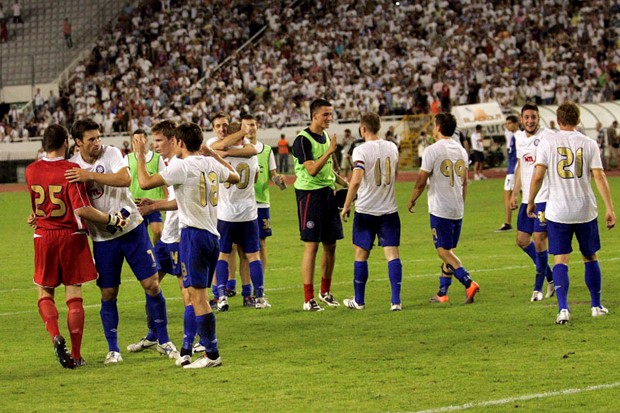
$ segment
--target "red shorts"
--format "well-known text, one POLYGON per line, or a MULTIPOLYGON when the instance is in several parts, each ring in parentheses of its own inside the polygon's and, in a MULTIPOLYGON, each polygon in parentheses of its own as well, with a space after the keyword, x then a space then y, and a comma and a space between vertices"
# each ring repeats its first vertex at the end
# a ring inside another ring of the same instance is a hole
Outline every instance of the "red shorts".
POLYGON ((97 273, 88 243, 88 236, 83 233, 76 233, 70 230, 37 230, 34 237, 35 262, 34 283, 40 286, 54 288, 61 284, 68 285, 77 285, 97 279, 97 273))

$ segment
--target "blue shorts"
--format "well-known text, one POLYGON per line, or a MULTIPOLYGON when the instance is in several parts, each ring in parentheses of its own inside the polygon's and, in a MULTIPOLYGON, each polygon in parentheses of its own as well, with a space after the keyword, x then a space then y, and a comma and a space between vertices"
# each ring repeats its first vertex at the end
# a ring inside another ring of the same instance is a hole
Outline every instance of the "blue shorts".
POLYGON ((159 223, 163 222, 161 212, 159 211, 155 211, 150 214, 146 215, 142 217, 143 219, 144 224, 148 226, 151 223, 155 222, 159 222, 159 223))
POLYGON ((257 221, 231 222, 218 220, 217 225, 218 232, 220 233, 219 249, 223 253, 229 254, 232 250, 232 244, 236 244, 242 248, 247 253, 252 253, 260 250, 260 245, 258 235, 258 228, 257 221))
POLYGON ((353 224, 353 244, 363 249, 368 251, 372 249, 374 243, 375 237, 378 237, 378 245, 382 247, 395 246, 400 246, 400 235, 401 225, 398 212, 380 216, 375 216, 367 214, 355 212, 353 224))
POLYGON ((262 239, 272 236, 272 229, 270 215, 270 208, 257 208, 258 212, 257 222, 259 233, 259 238, 262 239))
POLYGON ((211 286, 211 284, 219 254, 218 237, 210 232, 206 230, 189 227, 181 229, 181 236, 179 254, 181 265, 181 274, 184 287, 207 288, 211 286))
POLYGON ((572 253, 572 242, 573 234, 576 236, 581 254, 586 257, 594 255, 600 248, 600 239, 597 218, 587 223, 571 224, 565 224, 548 221, 548 240, 549 244, 548 249, 549 253, 554 255, 567 254, 572 253))
POLYGON ((342 224, 333 190, 329 186, 315 190, 295 190, 297 202, 299 227, 301 240, 305 242, 322 242, 326 244, 332 244, 339 240, 344 238, 342 224))
POLYGON ((179 242, 169 243, 165 243, 159 240, 155 246, 154 249, 157 260, 160 265, 160 270, 168 274, 176 276, 180 276, 179 255, 179 242))
POLYGON ((111 288, 118 287, 121 283, 121 272, 124 259, 126 260, 138 280, 141 281, 150 277, 157 273, 160 268, 155 256, 152 244, 145 226, 141 224, 127 233, 114 239, 106 241, 99 241, 93 242, 93 255, 99 276, 96 284, 101 288, 111 288))
POLYGON ((522 203, 519 209, 518 217, 517 222, 517 227, 518 231, 524 232, 530 234, 530 235, 535 232, 547 232, 547 224, 544 218, 544 214, 546 207, 546 201, 541 203, 536 203, 535 208, 536 218, 530 218, 527 214, 527 204, 522 203))
POLYGON ((455 219, 457 220, 437 217, 431 214, 430 217, 430 223, 433 240, 436 249, 439 248, 443 248, 447 250, 456 248, 459 240, 462 226, 462 219, 455 219))

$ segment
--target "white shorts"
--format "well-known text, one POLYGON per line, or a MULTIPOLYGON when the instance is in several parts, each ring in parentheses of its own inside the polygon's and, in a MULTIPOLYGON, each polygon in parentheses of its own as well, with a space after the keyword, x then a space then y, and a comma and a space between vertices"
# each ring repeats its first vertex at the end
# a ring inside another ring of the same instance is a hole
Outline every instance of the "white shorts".
POLYGON ((504 191, 512 191, 514 190, 515 180, 515 175, 514 173, 512 174, 507 174, 505 178, 504 189, 504 191))

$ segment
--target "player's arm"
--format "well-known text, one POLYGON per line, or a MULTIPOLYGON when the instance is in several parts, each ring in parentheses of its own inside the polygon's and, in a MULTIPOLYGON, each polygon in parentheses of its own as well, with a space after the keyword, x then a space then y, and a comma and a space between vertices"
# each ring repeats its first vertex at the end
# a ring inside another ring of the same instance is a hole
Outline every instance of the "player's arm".
POLYGON ((79 168, 74 168, 70 169, 65 172, 65 177, 70 183, 83 182, 96 182, 102 185, 106 185, 116 187, 129 187, 131 183, 131 177, 128 167, 124 167, 113 173, 102 173, 92 172, 79 168))
POLYGON ((146 147, 144 141, 137 136, 135 136, 132 141, 137 162, 137 168, 138 183, 142 189, 150 189, 167 185, 160 173, 153 175, 148 174, 146 167, 146 162, 145 158, 146 152, 146 147))
POLYGON ((348 184, 348 189, 344 204, 340 215, 342 220, 346 222, 346 218, 348 217, 350 213, 351 205, 356 196, 364 176, 364 169, 358 167, 354 168, 352 173, 351 180, 348 184))
POLYGON ((307 171, 312 177, 316 176, 325 165, 331 157, 331 156, 336 150, 337 143, 336 139, 330 139, 330 144, 326 152, 317 160, 306 160, 303 164, 307 171))
POLYGON ((467 193, 469 179, 468 178, 468 173, 467 169, 465 169, 462 180, 462 192, 463 202, 465 202, 467 193))
POLYGON ((611 197, 611 193, 607 178, 605 173, 603 169, 593 169, 592 174, 596 184, 599 193, 604 202, 606 210, 605 217, 606 225, 609 230, 615 226, 616 220, 613 204, 611 197))
POLYGON ((527 207, 527 213, 530 218, 536 218, 535 209, 535 199, 542 185, 545 173, 546 173, 547 167, 541 164, 536 164, 535 169, 530 185, 530 190, 528 202, 527 207))
POLYGON ((129 211, 123 208, 123 211, 116 212, 113 214, 107 214, 91 206, 85 206, 74 210, 76 214, 81 218, 96 223, 106 225, 108 226, 108 231, 114 233, 119 230, 121 231, 128 226, 130 221, 129 217, 129 211))
POLYGON ((221 140, 218 140, 210 144, 210 148, 221 151, 225 151, 228 147, 233 146, 241 139, 246 135, 246 131, 242 128, 240 130, 227 136, 221 140))
POLYGON ((222 152, 227 156, 237 157, 244 158, 249 158, 253 156, 257 155, 257 151, 254 145, 250 143, 246 143, 240 148, 229 148, 222 152))
POLYGON ((345 188, 348 188, 350 184, 349 182, 335 171, 334 170, 335 178, 336 178, 335 182, 339 185, 345 188))
POLYGON ((229 170, 229 175, 226 181, 231 184, 235 184, 240 181, 240 177, 236 170, 218 154, 218 151, 214 150, 210 147, 206 145, 201 145, 200 152, 205 156, 209 156, 213 157, 213 158, 227 169, 229 170))
POLYGON ((142 203, 137 207, 141 215, 144 216, 148 215, 155 211, 172 211, 178 209, 178 205, 176 199, 171 200, 162 200, 154 201, 146 203, 142 203))
POLYGON ((418 177, 409 202, 408 203, 408 209, 411 213, 415 212, 414 208, 417 200, 423 192, 426 187, 428 178, 429 178, 430 174, 429 172, 420 169, 418 177))
POLYGON ((514 174, 515 176, 515 181, 514 188, 511 195, 510 201, 510 205, 511 209, 515 210, 518 206, 517 202, 518 194, 520 193, 521 189, 520 165, 520 159, 518 159, 514 174))

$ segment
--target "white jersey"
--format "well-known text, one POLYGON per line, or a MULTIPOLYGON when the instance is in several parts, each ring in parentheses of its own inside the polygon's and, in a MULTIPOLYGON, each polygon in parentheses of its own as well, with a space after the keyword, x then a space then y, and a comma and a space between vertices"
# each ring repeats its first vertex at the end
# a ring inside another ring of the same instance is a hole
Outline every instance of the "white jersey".
POLYGON ((352 157, 354 168, 361 168, 365 173, 359 189, 355 208, 356 212, 377 216, 385 215, 397 212, 394 186, 399 157, 398 148, 391 142, 383 140, 373 140, 361 144, 353 150, 352 157))
POLYGON ((426 148, 422 163, 421 170, 429 173, 428 194, 428 205, 429 213, 435 216, 448 219, 462 219, 464 214, 463 180, 468 170, 468 158, 467 153, 463 147, 451 139, 441 139, 426 148))
POLYGON ((228 179, 230 170, 211 157, 206 157, 199 155, 193 155, 172 163, 162 171, 161 175, 167 184, 173 186, 177 201, 180 228, 191 227, 206 230, 219 237, 217 229, 217 210, 219 190, 219 183, 224 182, 228 179))
MULTIPOLYGON (((527 136, 525 131, 517 131, 515 134, 515 141, 517 158, 519 162, 521 184, 522 196, 522 203, 527 204, 529 197, 531 181, 534 173, 538 146, 540 141, 550 135, 553 135, 554 131, 544 128, 539 128, 535 134, 529 137, 527 136)), ((547 202, 548 196, 548 186, 547 179, 544 179, 540 190, 535 199, 535 203, 547 202)))
MULTIPOLYGON (((90 221, 86 221, 91 236, 94 241, 105 241, 114 239, 132 230, 142 223, 142 218, 133 200, 128 187, 116 187, 107 185, 103 185, 96 182, 86 182, 87 192, 92 206, 103 212, 111 214, 125 208, 130 209, 130 224, 122 231, 116 231, 113 235, 109 232, 104 224, 97 224, 90 221)), ((124 168, 129 176, 127 161, 123 157, 121 152, 118 148, 107 145, 102 145, 101 154, 94 164, 86 163, 79 152, 69 160, 76 163, 82 168, 91 172, 102 173, 115 173, 124 168)))
POLYGON ((257 218, 257 206, 254 185, 259 169, 258 160, 256 156, 250 158, 228 157, 225 159, 237 172, 240 176, 240 182, 236 184, 225 183, 220 185, 220 192, 217 218, 220 220, 231 222, 241 222, 252 221, 257 218))
POLYGON ((591 185, 591 169, 603 169, 599 148, 596 141, 576 131, 559 131, 540 142, 536 163, 547 167, 547 173, 546 178, 549 182, 549 198, 546 206, 545 217, 551 221, 566 224, 586 223, 596 218, 598 214, 596 200, 591 185))
MULTIPOLYGON (((179 224, 178 211, 174 210, 175 211, 166 211, 165 220, 161 238, 162 242, 169 244, 174 243, 180 242, 180 233, 179 224)), ((175 194, 174 187, 171 185, 167 187, 168 193, 168 200, 170 201, 176 199, 175 194)), ((169 165, 176 162, 181 162, 175 155, 166 163, 169 165)))
POLYGON ((481 134, 478 132, 474 132, 471 137, 471 144, 472 150, 482 152, 484 151, 484 147, 481 134))

